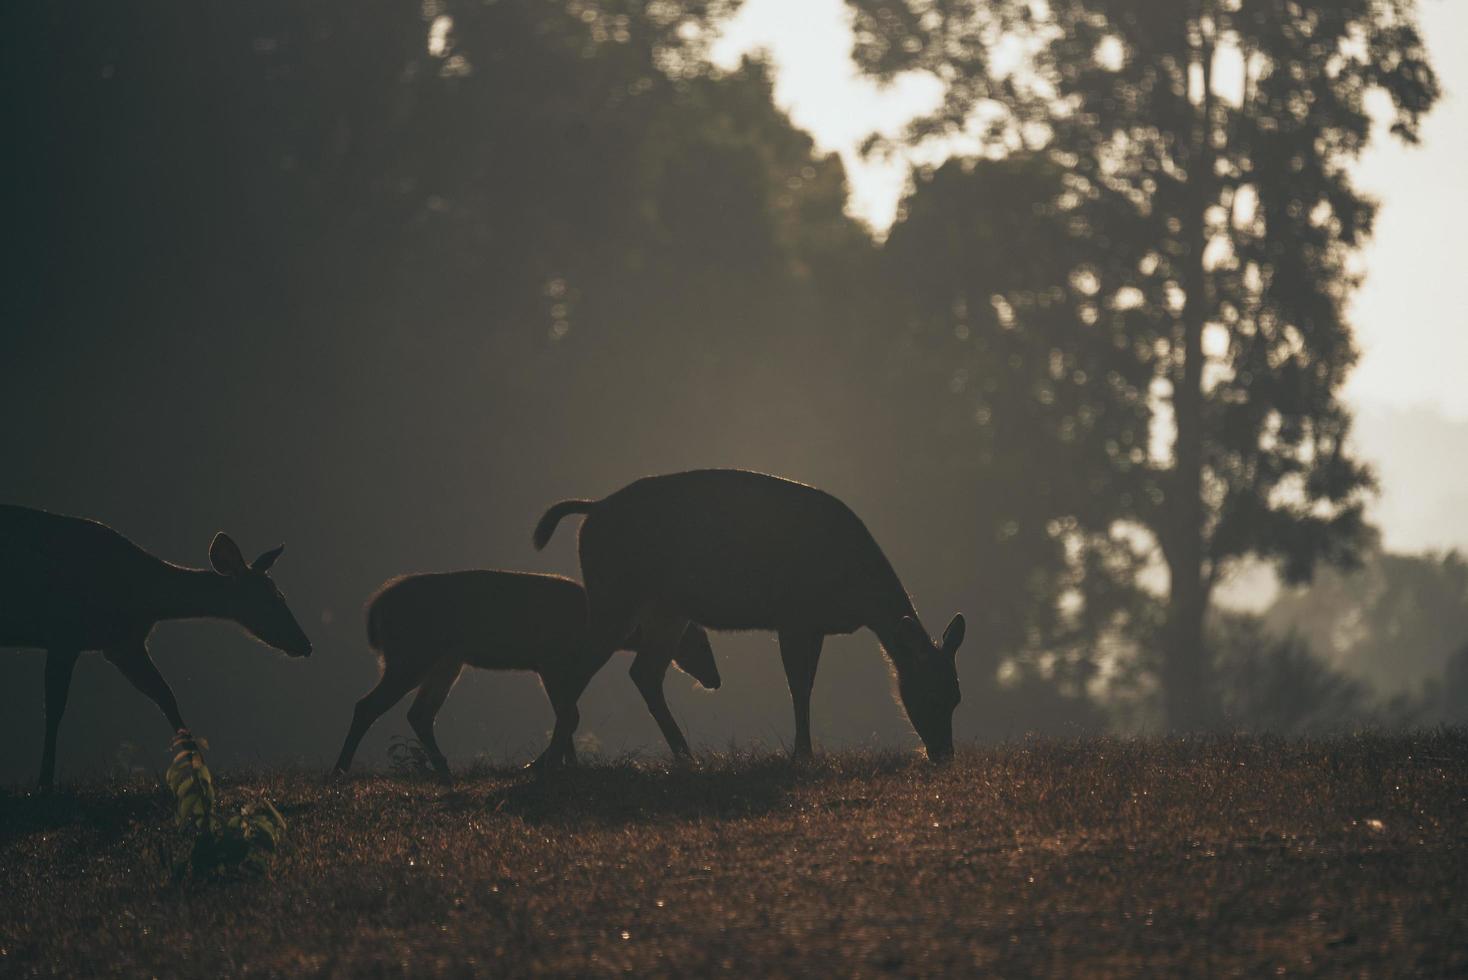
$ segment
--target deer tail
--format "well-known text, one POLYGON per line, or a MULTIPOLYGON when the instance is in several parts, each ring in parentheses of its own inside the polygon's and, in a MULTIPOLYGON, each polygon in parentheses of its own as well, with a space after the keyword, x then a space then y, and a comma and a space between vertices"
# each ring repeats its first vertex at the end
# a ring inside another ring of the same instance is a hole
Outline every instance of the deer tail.
POLYGON ((560 521, 566 516, 573 513, 590 514, 598 502, 584 499, 569 499, 557 503, 551 506, 536 525, 533 535, 533 545, 538 550, 543 549, 550 539, 560 521))

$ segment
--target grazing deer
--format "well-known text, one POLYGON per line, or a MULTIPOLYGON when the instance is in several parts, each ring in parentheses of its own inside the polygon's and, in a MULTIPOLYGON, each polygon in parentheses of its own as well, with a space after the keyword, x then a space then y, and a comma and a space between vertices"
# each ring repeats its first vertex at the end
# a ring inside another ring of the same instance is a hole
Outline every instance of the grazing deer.
POLYGON ((952 715, 960 699, 955 656, 964 634, 964 617, 956 614, 937 645, 920 624, 906 590, 862 521, 840 500, 814 488, 776 477, 740 470, 707 470, 643 478, 599 501, 567 500, 550 507, 534 531, 534 545, 542 549, 564 515, 588 514, 579 534, 580 563, 588 596, 592 652, 604 659, 619 639, 640 628, 644 640, 633 677, 675 755, 689 752, 662 694, 661 678, 672 643, 690 620, 712 630, 775 630, 796 713, 795 755, 810 755, 809 702, 824 637, 869 628, 875 633, 896 671, 899 697, 930 758, 936 761, 953 754, 952 715))
POLYGON ((310 656, 311 645, 268 573, 284 547, 276 547, 247 564, 235 542, 221 531, 208 548, 213 571, 177 566, 155 557, 101 523, 13 505, 0 505, 0 646, 40 648, 47 650, 45 674, 46 733, 39 782, 45 787, 53 782, 57 735, 76 661, 83 651, 99 650, 137 689, 157 704, 174 730, 186 727, 171 689, 149 657, 148 638, 156 623, 163 620, 205 618, 232 620, 265 643, 292 656, 310 656))
MULTIPOLYGON (((388 581, 367 603, 367 630, 370 647, 380 654, 383 670, 378 684, 358 702, 335 771, 346 772, 361 740, 374 722, 413 689, 419 691, 408 713, 409 722, 439 773, 447 777, 449 768, 434 735, 434 720, 465 664, 485 669, 534 671, 540 678, 557 717, 551 747, 534 762, 536 768, 577 762, 572 737, 579 722, 578 699, 591 678, 613 653, 594 661, 587 656, 587 608, 585 592, 578 582, 559 576, 507 571, 472 570, 404 576, 388 581)), ((674 643, 673 661, 709 690, 721 683, 706 632, 692 625, 674 643)), ((640 638, 632 636, 627 646, 635 646, 640 638)))

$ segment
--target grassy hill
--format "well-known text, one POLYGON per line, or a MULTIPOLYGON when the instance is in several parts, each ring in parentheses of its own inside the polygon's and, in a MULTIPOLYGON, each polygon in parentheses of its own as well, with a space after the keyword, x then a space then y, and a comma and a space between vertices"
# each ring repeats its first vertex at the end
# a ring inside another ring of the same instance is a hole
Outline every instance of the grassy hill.
POLYGON ((610 974, 861 975, 1230 973, 1465 975, 1468 961, 1468 733, 1451 732, 1314 741, 1264 739, 1035 741, 964 751, 944 769, 893 754, 833 754, 801 767, 775 756, 714 757, 693 770, 628 760, 541 779, 506 769, 469 772, 450 787, 415 777, 364 773, 335 783, 311 773, 224 774, 219 789, 226 802, 268 795, 287 816, 289 845, 266 878, 168 884, 157 854, 171 835, 169 800, 152 778, 73 786, 47 797, 19 788, 0 790, 0 975, 317 975, 610 974))

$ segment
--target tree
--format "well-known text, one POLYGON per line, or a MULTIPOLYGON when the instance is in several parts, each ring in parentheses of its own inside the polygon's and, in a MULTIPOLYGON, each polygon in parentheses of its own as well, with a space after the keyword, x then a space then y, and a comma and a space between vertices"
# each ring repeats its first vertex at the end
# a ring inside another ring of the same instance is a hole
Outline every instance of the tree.
POLYGON ((1257 616, 1227 612, 1212 619, 1210 639, 1219 676, 1219 694, 1223 714, 1231 729, 1289 734, 1336 732, 1369 723, 1378 715, 1365 683, 1318 656, 1304 638, 1296 634, 1271 636, 1257 616))
POLYGON ((1066 171, 1065 206, 1074 236, 1090 247, 1079 261, 1063 255, 1088 298, 1073 305, 1075 337, 1103 331, 1133 358, 1147 379, 1133 394, 1149 404, 1150 434, 1144 465, 1151 485, 1116 514, 1149 529, 1169 573, 1168 624, 1160 664, 1166 723, 1173 729, 1211 725, 1218 711, 1202 630, 1212 589, 1235 560, 1252 554, 1274 560, 1288 581, 1307 580, 1319 559, 1350 564, 1364 539, 1363 505, 1371 474, 1345 448, 1351 418, 1337 395, 1356 354, 1343 306, 1358 278, 1349 260, 1369 235, 1376 206, 1352 185, 1348 166, 1373 136, 1368 94, 1384 93, 1391 132, 1410 143, 1439 92, 1407 0, 1051 0, 850 0, 856 12, 856 58, 881 78, 916 69, 943 80, 948 95, 938 112, 913 124, 910 141, 963 133, 995 155, 1041 151, 1066 171))
POLYGON ((1309 586, 1285 590, 1263 614, 1264 626, 1276 635, 1298 634, 1337 667, 1369 682, 1377 692, 1386 695, 1416 692, 1425 683, 1442 679, 1446 666, 1468 640, 1468 560, 1456 552, 1407 554, 1373 550, 1366 553, 1361 567, 1348 573, 1331 570, 1317 576, 1309 586))
POLYGON ((1146 439, 1146 399, 1125 396, 1147 380, 1102 331, 1076 332, 1076 306, 1090 300, 1071 280, 1071 267, 1082 262, 1088 245, 1070 232, 1070 217, 1058 203, 1064 192, 1064 170, 1043 155, 1019 153, 1000 160, 951 160, 936 169, 918 171, 882 253, 886 321, 901 324, 883 357, 900 366, 901 399, 932 421, 908 461, 957 489, 951 525, 964 539, 975 591, 983 597, 968 663, 983 662, 1012 679, 1019 674, 1054 681, 1074 699, 1085 697, 1110 634, 1130 631, 1137 603, 1134 555, 1109 535, 1120 506, 1144 489, 1131 454, 1146 439))
MULTIPOLYGON (((511 562, 528 550, 528 522, 554 494, 608 492, 639 473, 714 464, 769 468, 844 491, 893 466, 869 451, 851 407, 882 414, 843 367, 863 352, 847 338, 877 251, 860 225, 845 214, 844 172, 771 102, 769 73, 757 60, 721 73, 701 59, 701 47, 733 2, 461 0, 363 6, 350 0, 233 4, 209 0, 175 10, 86 1, 68 6, 6 10, 17 96, 12 102, 17 239, 30 245, 7 279, 7 345, 0 366, 8 495, 113 521, 168 553, 187 556, 185 532, 242 514, 321 560, 298 564, 292 589, 326 614, 311 634, 324 650, 360 653, 360 619, 348 611, 380 580, 403 569, 511 562), (136 479, 96 481, 105 472, 136 474, 136 479)), ((282 688, 269 674, 217 659, 197 676, 230 692, 212 726, 227 732, 282 688)), ((337 721, 304 709, 267 734, 266 753, 330 736, 337 721)), ((899 719, 881 681, 861 684, 844 735, 870 736, 870 717, 899 719)), ((354 656, 316 679, 292 677, 283 695, 322 704, 365 659, 354 656)), ((508 687, 486 695, 511 721, 534 718, 508 687)), ((16 731, 30 730, 32 703, 17 699, 16 731)))

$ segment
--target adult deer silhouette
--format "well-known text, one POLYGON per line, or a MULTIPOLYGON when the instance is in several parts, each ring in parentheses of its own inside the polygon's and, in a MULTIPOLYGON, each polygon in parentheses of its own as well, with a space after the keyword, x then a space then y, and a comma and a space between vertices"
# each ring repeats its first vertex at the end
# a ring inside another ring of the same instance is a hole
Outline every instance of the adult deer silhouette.
MULTIPOLYGON (((367 603, 368 644, 380 654, 383 669, 379 683, 358 702, 335 769, 347 771, 362 737, 379 717, 415 688, 419 691, 408 713, 409 722, 438 772, 446 777, 450 771, 434 734, 434 721, 465 664, 485 669, 534 671, 540 678, 557 717, 550 747, 532 765, 539 767, 576 763, 573 735, 579 722, 578 697, 607 658, 593 661, 587 654, 587 600, 581 584, 560 576, 493 570, 473 570, 405 576, 388 581, 367 603)), ((716 689, 721 681, 705 631, 690 625, 677 644, 672 660, 707 689, 716 689)), ((627 643, 636 647, 641 638, 633 636, 627 643)))
POLYGON ((262 642, 293 656, 310 656, 311 644, 268 574, 284 547, 276 547, 248 564, 234 541, 223 532, 216 534, 208 551, 213 570, 180 567, 155 557, 107 526, 96 522, 13 505, 0 505, 0 646, 46 649, 45 687, 46 729, 39 781, 45 787, 53 782, 57 737, 76 661, 82 652, 98 650, 140 691, 155 703, 175 730, 186 727, 171 689, 150 658, 147 641, 155 625, 162 620, 205 618, 233 620, 262 642))
POLYGON ((566 500, 551 506, 534 531, 534 545, 543 549, 561 519, 571 513, 587 514, 579 535, 580 562, 589 604, 592 654, 605 660, 621 638, 639 628, 644 639, 632 675, 675 755, 688 755, 688 747, 663 697, 662 678, 675 641, 690 620, 712 630, 776 630, 795 713, 795 755, 810 756, 810 698, 824 637, 869 628, 875 633, 896 671, 900 699, 930 758, 936 761, 953 754, 952 715, 961 698, 955 656, 964 634, 964 617, 955 615, 937 645, 922 627, 905 588, 862 521, 841 500, 811 487, 776 477, 741 470, 706 470, 643 478, 601 500, 566 500))

